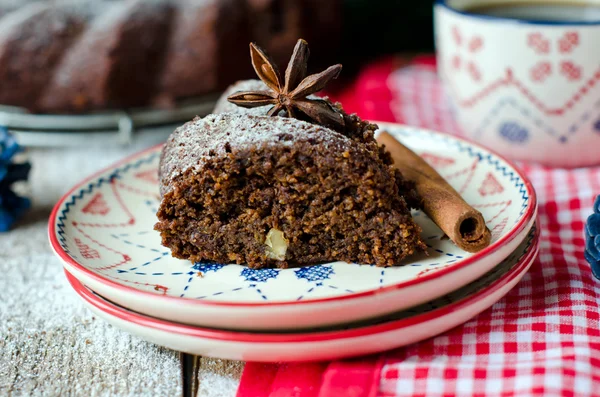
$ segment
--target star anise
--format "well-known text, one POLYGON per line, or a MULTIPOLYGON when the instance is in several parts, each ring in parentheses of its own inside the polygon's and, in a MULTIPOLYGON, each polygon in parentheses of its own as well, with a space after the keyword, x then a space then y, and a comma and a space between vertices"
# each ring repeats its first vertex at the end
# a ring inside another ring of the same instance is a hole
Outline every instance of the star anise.
POLYGON ((242 107, 250 108, 273 105, 267 114, 271 116, 278 116, 284 110, 283 116, 292 117, 301 119, 305 116, 324 126, 341 129, 345 126, 344 116, 328 101, 317 98, 309 98, 309 96, 321 90, 332 80, 337 78, 342 68, 341 64, 331 66, 320 73, 307 76, 307 62, 309 55, 308 43, 304 40, 299 38, 285 72, 284 86, 282 86, 280 76, 276 66, 260 47, 253 43, 250 44, 251 62, 258 76, 267 86, 270 90, 260 91, 238 91, 227 97, 228 101, 242 107))

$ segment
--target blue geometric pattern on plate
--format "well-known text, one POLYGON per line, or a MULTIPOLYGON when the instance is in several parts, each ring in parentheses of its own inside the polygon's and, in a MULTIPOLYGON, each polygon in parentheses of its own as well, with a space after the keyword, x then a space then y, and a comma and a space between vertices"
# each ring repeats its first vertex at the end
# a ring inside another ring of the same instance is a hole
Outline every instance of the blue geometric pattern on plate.
POLYGON ((279 274, 279 269, 258 269, 244 268, 241 273, 241 276, 245 278, 246 281, 255 282, 265 282, 270 279, 275 279, 279 274))
POLYGON ((197 271, 204 273, 212 272, 216 272, 224 267, 226 265, 221 264, 211 263, 196 263, 193 268, 197 271))
POLYGON ((318 265, 314 266, 307 266, 293 271, 298 279, 304 279, 308 281, 322 281, 330 278, 331 275, 335 273, 334 269, 330 266, 324 265, 318 265))

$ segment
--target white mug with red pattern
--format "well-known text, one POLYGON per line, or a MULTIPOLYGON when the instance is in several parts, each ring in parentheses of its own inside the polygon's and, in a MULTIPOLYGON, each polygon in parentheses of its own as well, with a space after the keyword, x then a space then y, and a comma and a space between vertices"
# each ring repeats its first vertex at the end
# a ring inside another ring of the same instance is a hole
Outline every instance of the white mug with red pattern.
MULTIPOLYGON (((534 162, 549 166, 573 168, 600 164, 600 17, 592 13, 590 18, 578 20, 565 12, 548 20, 519 18, 471 12, 474 7, 484 5, 486 0, 438 0, 435 6, 435 31, 439 73, 455 111, 457 119, 466 136, 512 159, 534 162)), ((494 0, 486 3, 515 5, 535 16, 536 7, 545 7, 549 1, 494 0)), ((600 12, 600 1, 579 1, 592 6, 593 11, 600 12)))

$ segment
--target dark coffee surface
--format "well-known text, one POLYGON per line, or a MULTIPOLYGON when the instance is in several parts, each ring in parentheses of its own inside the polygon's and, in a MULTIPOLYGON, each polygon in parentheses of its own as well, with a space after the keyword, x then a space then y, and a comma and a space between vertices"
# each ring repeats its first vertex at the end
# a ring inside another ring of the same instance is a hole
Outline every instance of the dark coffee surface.
POLYGON ((505 18, 540 21, 552 21, 585 22, 600 21, 600 5, 594 5, 584 2, 566 2, 531 3, 525 2, 517 4, 504 4, 500 2, 494 4, 482 5, 467 8, 465 11, 475 14, 492 16, 505 18))

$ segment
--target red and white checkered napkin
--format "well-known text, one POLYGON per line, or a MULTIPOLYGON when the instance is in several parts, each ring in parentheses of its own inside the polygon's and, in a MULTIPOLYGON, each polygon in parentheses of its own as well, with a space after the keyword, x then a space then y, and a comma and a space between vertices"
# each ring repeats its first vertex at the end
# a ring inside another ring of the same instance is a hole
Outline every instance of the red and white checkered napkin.
MULTIPOLYGON (((572 170, 553 169, 520 164, 530 178, 538 194, 541 235, 540 255, 524 278, 506 297, 472 320, 437 337, 377 356, 319 364, 268 365, 247 363, 238 392, 238 397, 261 396, 355 396, 479 396, 483 397, 520 396, 600 396, 600 282, 594 278, 583 256, 584 246, 583 228, 587 216, 591 214, 594 197, 600 193, 600 167, 572 170)), ((403 68, 394 70, 392 60, 370 66, 360 75, 351 91, 337 98, 350 110, 369 120, 394 121, 461 135, 453 118, 436 75, 434 61, 426 58, 403 68)))

